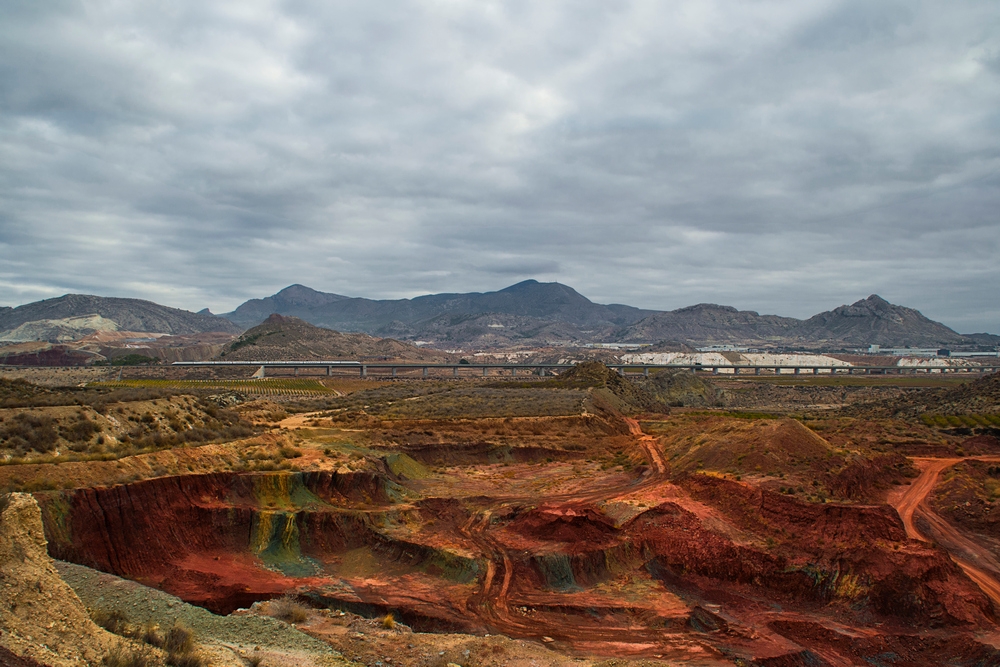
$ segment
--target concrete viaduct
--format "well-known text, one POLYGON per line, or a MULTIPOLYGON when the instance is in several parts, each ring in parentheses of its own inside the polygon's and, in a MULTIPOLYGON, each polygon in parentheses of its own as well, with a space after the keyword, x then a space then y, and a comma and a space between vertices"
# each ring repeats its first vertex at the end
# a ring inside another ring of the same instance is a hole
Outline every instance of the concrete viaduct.
MULTIPOLYGON (((370 371, 379 370, 378 377, 398 377, 400 372, 411 373, 416 370, 421 370, 420 377, 428 377, 432 370, 452 370, 452 377, 458 377, 460 370, 480 372, 485 377, 492 371, 513 376, 523 373, 527 375, 543 372, 563 371, 572 368, 575 364, 541 363, 495 363, 491 364, 473 363, 464 364, 418 363, 316 360, 312 361, 231 361, 173 362, 173 367, 205 367, 209 368, 258 367, 255 377, 265 378, 267 370, 290 369, 297 376, 301 369, 323 369, 328 377, 336 370, 354 371, 361 377, 369 377, 370 371)), ((719 374, 723 371, 737 375, 759 375, 764 371, 775 374, 845 374, 850 375, 943 373, 988 373, 1000 370, 1000 364, 963 367, 860 366, 774 365, 634 364, 607 364, 622 374, 641 374, 648 377, 649 372, 666 369, 699 371, 719 374)))

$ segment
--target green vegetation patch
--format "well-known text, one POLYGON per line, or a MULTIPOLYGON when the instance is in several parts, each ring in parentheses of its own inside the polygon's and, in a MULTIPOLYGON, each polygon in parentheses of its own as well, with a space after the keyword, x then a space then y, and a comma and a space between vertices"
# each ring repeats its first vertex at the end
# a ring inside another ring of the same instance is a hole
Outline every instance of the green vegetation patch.
POLYGON ((211 389, 230 390, 255 395, 273 395, 320 394, 333 393, 330 389, 317 380, 292 378, 264 378, 247 380, 184 380, 162 379, 131 379, 108 381, 89 382, 88 387, 109 388, 136 388, 178 390, 198 390, 211 389))
POLYGON ((954 415, 924 414, 920 416, 921 421, 927 426, 942 428, 953 428, 964 427, 968 428, 985 427, 1000 427, 1000 414, 976 414, 954 415))
POLYGON ((154 365, 160 364, 162 360, 158 358, 133 353, 113 358, 108 361, 100 361, 93 364, 96 366, 131 366, 154 365))
POLYGON ((392 419, 434 419, 524 417, 574 415, 582 413, 587 393, 581 389, 530 387, 499 387, 458 385, 451 383, 426 387, 414 386, 384 387, 358 392, 329 401, 329 409, 360 411, 392 419))
POLYGON ((890 375, 802 374, 798 375, 784 374, 777 376, 712 376, 713 381, 723 383, 728 389, 742 383, 757 383, 787 386, 859 387, 877 386, 882 387, 921 388, 931 388, 952 387, 970 382, 973 377, 950 374, 932 373, 934 374, 905 375, 889 374, 890 375))

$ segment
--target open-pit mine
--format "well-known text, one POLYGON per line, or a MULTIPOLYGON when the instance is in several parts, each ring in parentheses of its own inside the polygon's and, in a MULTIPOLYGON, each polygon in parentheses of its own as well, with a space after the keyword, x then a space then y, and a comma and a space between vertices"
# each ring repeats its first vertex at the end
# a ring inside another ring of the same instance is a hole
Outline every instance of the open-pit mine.
POLYGON ((592 362, 551 378, 378 381, 319 377, 316 390, 261 396, 209 382, 63 389, 4 379, 0 404, 0 487, 13 492, 0 509, 0 560, 0 664, 24 665, 100 664, 143 656, 153 664, 197 664, 538 665, 637 663, 671 665, 1000 665, 996 604, 1000 603, 1000 517, 998 378, 941 378, 916 386, 907 377, 713 378, 682 370, 629 379, 592 362), (77 653, 57 636, 60 628, 92 636, 77 653), (178 654, 166 638, 182 629, 193 643, 178 654), (44 575, 23 573, 30 559, 44 575))

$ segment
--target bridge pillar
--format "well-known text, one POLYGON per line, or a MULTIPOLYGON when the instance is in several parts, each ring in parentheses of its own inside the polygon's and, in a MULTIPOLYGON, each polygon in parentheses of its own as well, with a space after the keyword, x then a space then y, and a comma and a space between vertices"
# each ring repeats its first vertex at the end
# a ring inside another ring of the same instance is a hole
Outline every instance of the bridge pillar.
POLYGON ((422 377, 426 378, 427 376, 428 378, 428 369, 425 365, 422 370, 422 377))
POLYGON ((326 374, 329 378, 331 376, 332 372, 332 368, 331 366, 327 366, 326 369, 326 374))
POLYGON ((293 370, 294 377, 299 375, 299 368, 297 367, 296 366, 293 370))
POLYGON ((397 377, 397 369, 396 367, 392 367, 391 370, 391 375, 393 378, 397 377))
POLYGON ((819 373, 819 368, 813 368, 813 373, 814 375, 818 375, 819 373))
POLYGON ((794 369, 794 373, 795 375, 799 375, 801 370, 799 367, 795 367, 794 369))
POLYGON ((643 369, 643 373, 644 377, 648 377, 649 375, 649 368, 648 366, 644 366, 643 369))
POLYGON ((719 372, 719 371, 718 367, 713 367, 712 370, 713 375, 717 375, 719 372))
POLYGON ((459 370, 457 366, 456 365, 453 369, 453 377, 458 377, 458 370, 459 370))
POLYGON ((365 378, 367 377, 367 367, 363 364, 360 369, 360 377, 365 378))
POLYGON ((734 366, 733 368, 733 372, 734 376, 737 375, 739 375, 740 370, 739 368, 734 366))
POLYGON ((853 375, 853 367, 848 367, 847 370, 848 375, 853 375))
POLYGON ((512 377, 516 376, 517 370, 516 368, 512 368, 512 377))
POLYGON ((488 373, 488 369, 485 365, 482 369, 482 375, 483 377, 487 377, 488 373))
POLYGON ((758 376, 760 375, 760 371, 761 371, 760 367, 755 367, 755 372, 754 374, 758 376))

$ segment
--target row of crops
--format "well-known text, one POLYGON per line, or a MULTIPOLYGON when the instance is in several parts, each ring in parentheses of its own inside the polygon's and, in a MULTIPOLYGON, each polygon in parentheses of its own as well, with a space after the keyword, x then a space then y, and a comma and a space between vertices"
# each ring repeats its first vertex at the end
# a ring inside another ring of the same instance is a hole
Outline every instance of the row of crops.
POLYGON ((140 388, 186 390, 226 390, 237 391, 248 395, 275 396, 306 395, 318 393, 333 393, 333 391, 317 380, 292 378, 263 378, 244 380, 183 380, 161 379, 129 379, 91 382, 88 386, 110 388, 140 388))
POLYGON ((944 428, 953 427, 964 427, 968 428, 981 427, 1000 427, 1000 414, 980 414, 958 415, 925 415, 920 416, 922 420, 926 425, 944 428))

